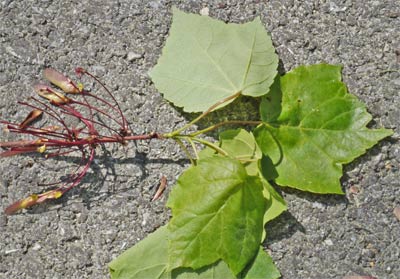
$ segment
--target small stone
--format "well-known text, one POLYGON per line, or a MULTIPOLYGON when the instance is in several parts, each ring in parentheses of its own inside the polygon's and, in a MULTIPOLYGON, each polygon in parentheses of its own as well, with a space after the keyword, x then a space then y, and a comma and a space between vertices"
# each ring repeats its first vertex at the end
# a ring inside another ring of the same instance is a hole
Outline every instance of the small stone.
POLYGON ((351 186, 349 189, 350 193, 354 194, 358 194, 360 192, 360 188, 356 186, 351 186))
POLYGON ((146 225, 148 220, 150 216, 150 214, 148 213, 144 213, 143 215, 143 219, 141 225, 144 226, 146 225))
POLYGON ((7 250, 4 252, 6 255, 9 254, 14 253, 20 251, 20 249, 9 249, 11 250, 7 250))
POLYGON ((200 10, 200 15, 204 16, 208 16, 209 14, 209 8, 207 7, 205 7, 200 10))
POLYGON ((329 246, 332 246, 333 245, 333 241, 331 239, 328 239, 324 240, 324 243, 329 246))
POLYGON ((312 208, 316 209, 325 210, 325 205, 321 203, 317 202, 313 202, 312 204, 312 208))
POLYGON ((391 11, 386 14, 389 18, 396 18, 400 17, 400 12, 392 11, 391 11))
POLYGON ((39 243, 35 243, 33 247, 31 248, 33 251, 37 251, 41 249, 42 247, 39 243))
POLYGON ((131 62, 138 59, 142 57, 142 54, 140 54, 130 51, 132 52, 129 52, 127 56, 127 60, 131 62))
POLYGON ((394 214, 399 221, 400 221, 400 207, 395 207, 393 211, 394 214))
POLYGON ((377 279, 376 277, 368 276, 356 275, 352 275, 354 276, 346 276, 341 279, 377 279))

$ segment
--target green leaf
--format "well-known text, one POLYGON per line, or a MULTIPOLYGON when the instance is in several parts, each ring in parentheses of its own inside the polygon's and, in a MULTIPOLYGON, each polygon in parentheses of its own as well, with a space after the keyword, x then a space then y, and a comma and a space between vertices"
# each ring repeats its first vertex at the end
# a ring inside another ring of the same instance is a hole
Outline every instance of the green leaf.
POLYGON ((231 279, 236 279, 236 276, 234 276, 229 268, 226 263, 222 261, 218 261, 210 266, 208 266, 195 270, 188 268, 177 268, 172 271, 171 275, 173 279, 212 279, 210 278, 218 279, 222 278, 231 279))
MULTIPOLYGON (((228 130, 220 133, 220 140, 217 145, 224 150, 232 157, 236 159, 242 159, 242 163, 245 167, 248 174, 251 175, 259 175, 263 185, 263 194, 267 201, 267 205, 264 217, 264 225, 271 220, 278 216, 287 209, 286 204, 284 200, 269 183, 267 180, 271 180, 275 178, 275 167, 270 163, 268 158, 262 155, 261 151, 256 142, 253 134, 243 129, 236 129, 234 130, 228 130)), ((202 159, 215 155, 215 151, 208 147, 199 152, 199 157, 202 159)), ((265 239, 265 232, 264 230, 262 239, 265 239)))
MULTIPOLYGON (((254 132, 257 142, 265 155, 269 156, 275 165, 279 176, 275 179, 278 184, 317 193, 332 193, 343 194, 339 180, 342 175, 342 164, 348 163, 365 152, 380 140, 392 134, 392 130, 380 129, 369 129, 365 126, 371 121, 371 115, 367 112, 364 105, 354 96, 348 93, 345 84, 341 82, 341 66, 320 64, 311 66, 301 66, 290 72, 280 79, 280 87, 282 94, 282 105, 279 117, 266 115, 267 108, 260 108, 264 120, 272 120, 273 124, 267 123, 257 128, 254 132)), ((261 106, 269 106, 266 98, 261 106)))
MULTIPOLYGON (((249 175, 258 175, 258 160, 262 157, 262 153, 255 140, 253 134, 243 129, 239 128, 240 129, 228 130, 224 131, 219 134, 219 139, 218 146, 228 153, 227 154, 233 158, 238 159, 245 166, 246 170, 249 175)), ((205 158, 210 157, 216 154, 214 150, 208 147, 199 152, 199 156, 201 159, 205 158)))
MULTIPOLYGON (((236 279, 225 262, 219 261, 211 265, 195 270, 188 268, 179 268, 175 269, 171 272, 167 272, 168 258, 168 230, 166 226, 163 226, 137 244, 126 251, 115 259, 109 264, 111 279, 133 279, 140 278, 157 279, 218 279, 222 278, 227 279, 236 279)), ((248 265, 243 273, 243 278, 255 278, 274 279, 279 272, 275 268, 269 255, 265 253, 262 249, 259 249, 257 255, 253 261, 248 265)))
POLYGON ((264 188, 263 193, 264 197, 268 200, 267 205, 267 209, 264 215, 264 224, 274 219, 280 215, 282 213, 287 210, 286 202, 285 201, 281 195, 274 189, 268 181, 264 180, 262 180, 262 181, 264 188))
POLYGON ((280 277, 280 273, 274 264, 272 259, 269 254, 264 251, 260 245, 258 252, 253 260, 249 263, 241 274, 237 277, 233 275, 226 264, 222 261, 217 262, 217 263, 210 266, 204 267, 198 270, 194 271, 188 268, 178 268, 172 272, 172 278, 181 279, 226 279, 234 279, 238 278, 249 279, 276 279, 280 277))
POLYGON ((268 123, 272 124, 277 122, 277 119, 281 113, 282 107, 282 94, 280 84, 280 77, 278 74, 270 88, 270 90, 267 95, 263 96, 261 100, 260 108, 260 112, 261 120, 268 123))
POLYGON ((251 260, 257 252, 261 240, 263 228, 263 218, 266 202, 262 194, 262 184, 258 177, 248 175, 243 165, 236 160, 225 157, 215 156, 198 161, 197 165, 184 172, 171 192, 167 205, 172 209, 172 218, 168 227, 170 232, 169 241, 170 270, 177 267, 189 267, 195 269, 211 264, 221 259, 226 262, 234 274, 238 274, 251 260))
MULTIPOLYGON (((264 214, 263 222, 264 226, 270 221, 274 219, 287 210, 287 206, 285 201, 281 195, 274 189, 270 183, 261 176, 261 180, 263 184, 264 189, 263 190, 263 194, 267 202, 266 210, 264 214)), ((267 232, 264 229, 262 237, 262 241, 264 241, 266 237, 267 232)))
POLYGON ((111 279, 125 279, 148 278, 170 278, 166 272, 165 274, 168 262, 168 243, 167 239, 168 233, 166 226, 163 226, 143 240, 120 255, 109 264, 111 279))
MULTIPOLYGON (((286 202, 283 198, 274 188, 269 181, 276 179, 278 175, 274 166, 270 158, 264 155, 259 162, 259 175, 264 187, 263 192, 264 197, 267 199, 267 209, 264 215, 264 226, 268 222, 277 217, 283 212, 287 210, 286 202)), ((263 235, 263 239, 266 237, 263 235)))
POLYGON ((260 247, 256 257, 254 261, 247 267, 246 267, 244 279, 276 279, 280 277, 280 273, 274 264, 272 259, 269 254, 268 254, 260 247))
POLYGON ((240 128, 237 129, 224 131, 219 134, 220 142, 220 147, 222 148, 229 154, 235 158, 244 159, 260 159, 262 155, 261 151, 257 145, 253 135, 245 130, 240 128))
POLYGON ((204 111, 216 103, 240 92, 244 95, 257 97, 266 94, 277 72, 278 60, 270 38, 264 28, 259 18, 251 22, 243 24, 229 24, 203 16, 184 13, 174 8, 173 13, 173 19, 169 37, 157 64, 150 73, 151 78, 159 91, 164 94, 165 98, 188 112, 195 112, 204 111))
POLYGON ((194 270, 187 268, 179 268, 175 269, 171 272, 167 272, 168 260, 168 231, 166 226, 163 226, 136 245, 130 248, 109 264, 111 279, 135 279, 140 278, 157 279, 155 278, 164 279, 206 279, 213 278, 218 279, 220 278, 233 279, 237 278, 232 273, 226 264, 222 260, 216 263, 198 270, 194 270))

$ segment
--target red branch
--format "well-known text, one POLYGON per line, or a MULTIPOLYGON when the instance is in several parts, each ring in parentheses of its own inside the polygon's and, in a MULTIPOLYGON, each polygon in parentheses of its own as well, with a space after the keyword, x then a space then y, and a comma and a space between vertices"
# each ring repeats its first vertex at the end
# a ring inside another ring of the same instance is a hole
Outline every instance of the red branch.
POLYGON ((65 155, 75 151, 81 151, 82 157, 81 163, 65 182, 50 183, 52 185, 61 184, 58 188, 41 194, 33 194, 24 199, 18 201, 6 208, 5 213, 12 214, 22 209, 54 199, 60 198, 63 194, 79 184, 89 169, 91 164, 95 157, 96 146, 108 143, 117 143, 124 144, 129 141, 157 139, 163 139, 162 135, 155 133, 139 135, 132 135, 128 127, 127 121, 116 99, 111 92, 98 78, 81 68, 77 68, 76 72, 80 76, 86 75, 96 81, 113 101, 107 101, 97 94, 93 94, 83 89, 82 84, 76 84, 68 78, 53 69, 46 69, 44 73, 46 78, 65 93, 76 96, 81 96, 83 101, 72 99, 44 84, 38 84, 34 88, 38 95, 48 100, 50 105, 34 97, 29 99, 35 103, 19 102, 20 104, 33 109, 20 124, 4 121, 0 122, 6 125, 6 130, 13 133, 27 135, 36 139, 5 142, 0 142, 0 147, 7 150, 0 153, 0 157, 6 157, 34 152, 43 153, 46 158, 65 155), (57 125, 45 127, 33 127, 43 116, 47 116, 48 120, 55 121, 57 125), (82 127, 69 126, 67 118, 78 120, 82 127), (110 126, 109 122, 118 125, 118 127, 110 126))

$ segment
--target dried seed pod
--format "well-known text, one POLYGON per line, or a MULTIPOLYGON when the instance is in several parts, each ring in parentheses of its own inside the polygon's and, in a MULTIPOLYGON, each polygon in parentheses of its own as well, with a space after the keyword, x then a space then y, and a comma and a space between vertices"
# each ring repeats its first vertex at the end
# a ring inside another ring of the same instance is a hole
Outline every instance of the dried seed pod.
POLYGON ((162 176, 161 179, 160 184, 154 196, 151 201, 153 202, 154 201, 160 198, 164 191, 167 185, 167 178, 164 176, 162 176))
POLYGON ((45 202, 47 200, 57 199, 61 197, 63 194, 63 192, 59 190, 53 190, 40 194, 33 194, 26 198, 18 201, 11 205, 6 208, 5 211, 6 214, 9 215, 13 214, 22 209, 24 209, 32 206, 38 204, 45 202))
POLYGON ((44 112, 38 109, 35 109, 31 111, 24 120, 24 121, 19 124, 19 128, 23 129, 25 128, 40 117, 42 114, 44 112))
POLYGON ((60 88, 66 93, 80 93, 80 91, 76 85, 68 78, 59 72, 51 68, 46 68, 43 73, 44 77, 48 80, 53 84, 60 88))
POLYGON ((46 85, 44 84, 36 84, 34 87, 35 92, 40 96, 49 100, 52 104, 57 105, 61 105, 69 103, 71 101, 69 98, 62 94, 52 89, 46 85))

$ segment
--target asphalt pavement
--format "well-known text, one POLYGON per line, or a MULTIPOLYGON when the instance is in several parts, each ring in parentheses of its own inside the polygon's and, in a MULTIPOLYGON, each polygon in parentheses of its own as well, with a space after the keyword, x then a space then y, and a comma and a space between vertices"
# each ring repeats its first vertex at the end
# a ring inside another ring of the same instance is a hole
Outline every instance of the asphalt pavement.
MULTIPOLYGON (((288 71, 299 65, 323 62, 343 65, 343 76, 349 90, 363 101, 373 116, 371 127, 394 128, 395 134, 370 150, 366 154, 345 167, 342 182, 346 196, 321 196, 284 189, 283 194, 288 203, 288 211, 268 225, 268 234, 265 247, 270 252, 284 279, 337 278, 353 275, 372 276, 381 279, 400 279, 400 221, 393 212, 400 204, 400 146, 399 142, 400 116, 400 6, 397 0, 309 1, 282 0, 268 1, 174 1, 164 0, 154 1, 106 0, 84 1, 17 1, 5 0, 0 3, 0 119, 21 121, 28 112, 15 102, 24 101, 33 94, 32 85, 40 79, 43 68, 51 66, 72 76, 75 67, 84 67, 100 77, 113 91, 131 125, 133 132, 138 134, 152 131, 167 132, 185 123, 189 117, 162 99, 149 78, 148 72, 157 62, 170 27, 172 6, 194 13, 206 13, 225 22, 246 22, 259 15, 271 37, 281 60, 281 71, 288 71)), ((177 145, 172 142, 146 141, 126 146, 112 145, 98 152, 98 156, 83 183, 62 199, 9 217, 0 212, 0 278, 109 278, 106 264, 167 221, 170 213, 165 208, 167 193, 158 201, 150 202, 162 175, 166 176, 170 187, 189 163, 177 145)), ((79 162, 79 157, 43 161, 39 156, 20 156, 0 159, 0 208, 4 208, 13 201, 48 188, 38 185, 69 174, 67 166, 79 162)), ((0 135, 1 141, 15 139, 2 129, 0 135)))

